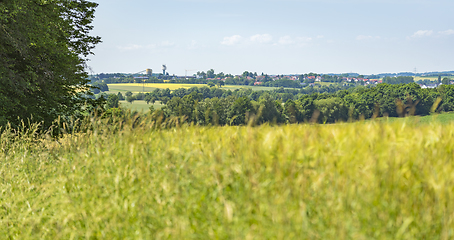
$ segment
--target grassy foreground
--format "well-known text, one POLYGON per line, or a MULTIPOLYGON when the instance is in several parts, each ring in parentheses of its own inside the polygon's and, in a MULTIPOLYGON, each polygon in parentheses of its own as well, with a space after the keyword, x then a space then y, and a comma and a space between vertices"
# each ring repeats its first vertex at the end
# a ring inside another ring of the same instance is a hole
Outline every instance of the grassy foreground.
POLYGON ((301 125, 246 127, 185 127, 166 130, 151 130, 150 125, 126 126, 122 131, 95 127, 92 132, 73 136, 69 135, 57 142, 45 138, 35 145, 26 134, 12 142, 11 133, 5 132, 0 141, 0 237, 5 238, 32 239, 214 239, 454 239, 454 124, 415 124, 404 122, 361 122, 330 125, 301 125))

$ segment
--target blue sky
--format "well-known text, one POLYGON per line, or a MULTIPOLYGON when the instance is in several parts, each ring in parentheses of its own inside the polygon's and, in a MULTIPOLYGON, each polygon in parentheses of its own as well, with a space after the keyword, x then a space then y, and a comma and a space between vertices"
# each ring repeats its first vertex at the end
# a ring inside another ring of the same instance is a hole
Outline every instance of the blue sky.
POLYGON ((169 74, 184 75, 186 70, 191 74, 213 68, 217 72, 240 74, 244 71, 273 74, 294 74, 314 72, 321 73, 338 73, 355 72, 363 74, 412 71, 422 72, 454 70, 454 0, 278 0, 167 0, 159 1, 131 0, 127 1, 113 0, 93 0, 99 4, 92 34, 101 36, 103 41, 94 51, 96 55, 91 57, 89 64, 95 73, 138 72, 147 68, 152 68, 154 72, 159 72, 162 64, 167 64, 169 74))

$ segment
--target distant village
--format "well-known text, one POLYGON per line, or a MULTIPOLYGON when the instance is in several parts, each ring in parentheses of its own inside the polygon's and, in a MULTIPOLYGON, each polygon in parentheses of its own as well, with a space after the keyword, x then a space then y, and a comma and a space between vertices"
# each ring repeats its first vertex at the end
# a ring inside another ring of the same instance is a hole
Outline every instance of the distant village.
MULTIPOLYGON (((286 75, 269 75, 270 79, 274 81, 281 80, 287 80, 300 81, 302 85, 308 84, 309 86, 314 85, 318 82, 324 82, 324 76, 308 76, 286 75)), ((378 79, 359 78, 351 77, 339 77, 337 82, 356 83, 361 82, 365 85, 382 83, 382 80, 378 79)), ((258 85, 262 84, 266 76, 262 76, 250 77, 249 76, 245 78, 248 80, 255 80, 254 85, 258 85)), ((226 81, 228 78, 205 78, 208 80, 217 80, 226 81)), ((239 78, 244 77, 241 75, 237 75, 234 77, 239 78)))
POLYGON ((167 71, 167 66, 163 64, 162 72, 156 73, 149 69, 133 74, 105 74, 91 75, 91 80, 98 81, 100 80, 105 83, 126 82, 168 82, 207 83, 211 82, 216 83, 221 83, 227 85, 271 86, 278 87, 295 87, 297 88, 331 84, 338 84, 346 86, 355 85, 371 86, 382 83, 389 83, 394 84, 415 82, 423 88, 434 88, 442 84, 454 84, 454 72, 437 72, 422 74, 405 73, 391 74, 382 74, 365 76, 355 73, 333 74, 320 74, 314 73, 302 74, 270 75, 262 73, 260 74, 245 71, 240 75, 224 74, 223 72, 215 73, 213 69, 206 71, 199 71, 191 75, 187 74, 189 70, 186 70, 185 76, 170 75, 167 71), (418 81, 413 78, 418 76, 418 81))
MULTIPOLYGON (((324 82, 325 77, 321 75, 316 76, 290 75, 270 75, 269 78, 273 81, 282 80, 286 80, 299 81, 301 85, 315 86, 318 83, 324 82)), ((337 81, 334 82, 347 84, 350 83, 358 83, 362 85, 367 85, 378 84, 383 82, 383 80, 379 78, 374 78, 352 77, 341 77, 337 76, 337 81)), ((263 84, 266 76, 262 76, 250 77, 249 76, 245 78, 248 80, 255 80, 254 85, 259 86, 263 84)), ((433 81, 433 83, 417 83, 422 88, 434 88, 444 83, 440 83, 433 81)), ((219 78, 205 78, 209 81, 211 80, 224 81, 224 82, 229 78, 223 78, 217 77, 219 78)), ((454 80, 450 79, 448 84, 454 84, 454 80)), ((242 78, 242 75, 235 75, 234 78, 242 78)), ((332 79, 334 77, 330 77, 330 81, 325 81, 327 82, 333 82, 332 79)), ((196 76, 196 78, 203 78, 200 76, 196 76)))

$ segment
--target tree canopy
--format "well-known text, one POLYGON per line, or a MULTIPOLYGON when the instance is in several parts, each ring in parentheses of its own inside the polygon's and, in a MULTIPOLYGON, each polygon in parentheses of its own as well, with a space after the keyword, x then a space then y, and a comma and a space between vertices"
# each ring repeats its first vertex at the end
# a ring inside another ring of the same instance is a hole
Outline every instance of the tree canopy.
POLYGON ((6 0, 0 2, 0 126, 10 122, 13 126, 18 124, 21 119, 32 119, 43 123, 46 127, 59 116, 68 116, 79 112, 85 104, 95 104, 94 100, 84 97, 89 88, 88 81, 88 76, 85 70, 87 58, 92 53, 92 49, 101 41, 99 37, 88 35, 93 26, 91 26, 97 4, 84 0, 6 0))

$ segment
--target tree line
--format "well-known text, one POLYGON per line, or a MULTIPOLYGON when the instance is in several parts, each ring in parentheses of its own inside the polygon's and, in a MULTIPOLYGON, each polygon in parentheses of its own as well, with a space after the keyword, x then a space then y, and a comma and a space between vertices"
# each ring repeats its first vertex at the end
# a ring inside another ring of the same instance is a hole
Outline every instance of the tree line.
POLYGON ((152 114, 163 119, 179 117, 188 123, 203 125, 244 125, 252 121, 254 124, 271 123, 300 123, 304 122, 333 123, 340 121, 367 119, 386 116, 393 117, 401 117, 411 115, 427 115, 434 111, 454 111, 454 85, 443 85, 435 89, 422 89, 417 83, 403 84, 388 84, 384 83, 372 88, 360 87, 347 90, 341 90, 331 93, 326 92, 322 93, 315 92, 308 94, 291 94, 299 91, 279 88, 273 91, 253 91, 249 89, 244 89, 233 91, 225 91, 220 89, 196 88, 176 90, 172 92, 165 89, 143 95, 157 97, 156 100, 163 97, 167 99, 163 108, 155 110, 151 106, 152 114))
MULTIPOLYGON (((333 85, 328 86, 311 86, 300 89, 292 89, 280 87, 275 89, 254 91, 250 88, 244 88, 232 90, 226 90, 221 87, 193 87, 188 89, 184 88, 180 88, 172 91, 168 88, 164 89, 155 89, 151 92, 134 94, 131 92, 127 92, 123 95, 120 91, 117 95, 119 100, 125 100, 129 102, 132 102, 136 100, 144 100, 148 103, 154 104, 157 100, 164 104, 174 97, 182 97, 193 94, 196 98, 200 100, 214 98, 225 98, 232 96, 236 98, 245 96, 253 100, 257 101, 261 95, 267 93, 271 95, 273 99, 285 102, 290 99, 297 99, 303 95, 315 93, 333 93, 337 91, 350 89, 352 86, 333 85)), ((102 93, 99 96, 107 99, 110 95, 102 93)), ((366 89, 367 87, 359 86, 366 89)))

